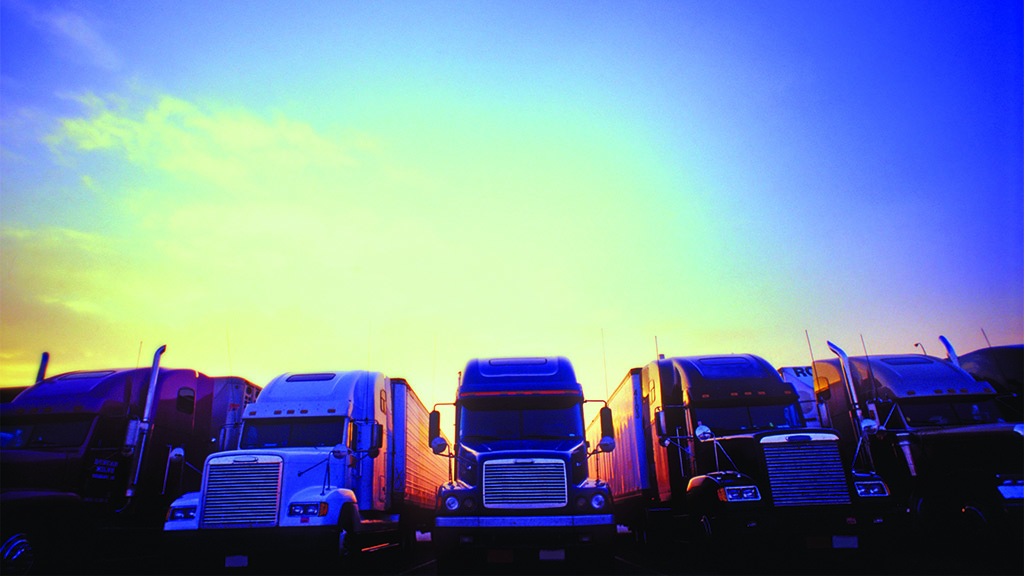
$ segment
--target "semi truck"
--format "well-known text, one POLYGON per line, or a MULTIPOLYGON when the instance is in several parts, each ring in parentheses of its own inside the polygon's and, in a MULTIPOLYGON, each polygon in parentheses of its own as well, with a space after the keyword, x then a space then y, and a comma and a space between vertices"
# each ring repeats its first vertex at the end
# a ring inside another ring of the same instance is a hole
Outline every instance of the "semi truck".
POLYGON ((856 448, 881 473, 927 542, 971 539, 976 543, 1010 542, 1019 555, 1024 497, 1024 424, 991 383, 973 378, 960 367, 955 351, 945 338, 939 337, 949 352, 949 360, 920 354, 885 354, 850 357, 836 344, 827 342, 836 357, 814 361, 817 398, 844 444, 856 448), (856 421, 869 422, 874 433, 862 435, 855 427, 856 421))
POLYGON ((584 437, 584 392, 567 357, 482 358, 470 360, 460 375, 454 406, 455 436, 451 450, 440 432, 440 413, 436 406, 431 415, 430 441, 434 453, 449 457, 454 473, 437 491, 435 528, 431 535, 440 572, 495 563, 515 563, 520 566, 549 561, 564 562, 572 566, 609 566, 615 525, 612 514, 612 497, 607 483, 595 480, 589 473, 588 458, 594 453, 615 448, 608 407, 601 408, 604 434, 591 446, 584 437))
POLYGON ((992 346, 973 351, 959 356, 959 364, 965 371, 977 380, 988 382, 997 393, 1001 394, 1002 401, 1010 403, 1016 412, 1024 412, 1024 394, 1024 345, 1016 345, 992 346))
MULTIPOLYGON (((610 485, 614 499, 616 521, 632 531, 641 544, 685 540, 696 546, 740 545, 761 550, 856 549, 879 536, 894 519, 886 481, 869 470, 853 470, 853 455, 846 453, 836 430, 806 427, 797 393, 766 360, 750 353, 667 358, 663 356, 643 367, 630 370, 609 398, 617 446, 614 453, 597 455, 596 475, 610 485)), ((588 438, 596 438, 597 420, 588 428, 588 438)))
POLYGON ((195 550, 200 560, 228 568, 287 562, 290 570, 305 565, 332 566, 355 562, 363 552, 409 543, 417 530, 428 531, 432 520, 436 488, 447 478, 447 468, 427 448, 429 413, 405 379, 388 377, 381 372, 360 370, 281 374, 268 383, 255 403, 243 412, 241 436, 237 448, 209 455, 204 463, 201 490, 180 496, 170 507, 164 527, 166 551, 176 558, 195 550))
POLYGON ((206 456, 236 441, 241 412, 260 392, 257 386, 241 377, 211 377, 192 369, 171 369, 159 367, 165 345, 155 352, 150 368, 77 371, 44 377, 48 355, 44 353, 36 382, 0 408, 0 499, 3 573, 79 570, 84 556, 122 553, 133 548, 138 551, 155 548, 168 504, 181 493, 199 488, 201 477, 198 470, 206 456))

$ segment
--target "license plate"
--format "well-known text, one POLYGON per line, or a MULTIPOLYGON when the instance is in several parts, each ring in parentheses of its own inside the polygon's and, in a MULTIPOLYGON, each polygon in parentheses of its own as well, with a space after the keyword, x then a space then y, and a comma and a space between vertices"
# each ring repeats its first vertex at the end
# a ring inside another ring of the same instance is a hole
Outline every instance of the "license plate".
POLYGON ((487 551, 487 563, 513 563, 513 551, 511 550, 492 549, 487 551))
POLYGON ((839 535, 833 537, 833 548, 840 549, 854 549, 858 548, 858 536, 837 536, 839 535))
POLYGON ((539 560, 544 561, 565 561, 565 549, 560 549, 558 550, 539 550, 539 560))
POLYGON ((247 556, 227 556, 225 559, 225 567, 247 567, 248 563, 247 556))

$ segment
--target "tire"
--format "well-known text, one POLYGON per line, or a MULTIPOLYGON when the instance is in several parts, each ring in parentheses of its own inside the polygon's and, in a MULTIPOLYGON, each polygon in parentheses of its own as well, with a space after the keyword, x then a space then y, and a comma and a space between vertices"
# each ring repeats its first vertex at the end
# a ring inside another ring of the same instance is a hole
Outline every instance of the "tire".
POLYGON ((6 537, 0 549, 0 559, 2 559, 2 573, 7 574, 29 574, 35 562, 35 552, 36 548, 30 535, 22 531, 6 537))

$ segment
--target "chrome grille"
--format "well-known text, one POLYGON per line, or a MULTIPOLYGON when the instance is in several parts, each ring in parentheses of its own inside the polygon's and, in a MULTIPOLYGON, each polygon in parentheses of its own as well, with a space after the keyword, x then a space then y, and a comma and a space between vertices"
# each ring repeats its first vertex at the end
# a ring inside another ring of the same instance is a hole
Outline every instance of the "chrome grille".
POLYGON ((485 461, 483 465, 483 506, 489 508, 549 508, 562 507, 567 504, 567 475, 564 461, 556 459, 505 459, 485 461))
POLYGON ((201 518, 201 528, 271 527, 277 525, 280 500, 280 488, 282 464, 279 458, 267 462, 267 457, 252 461, 234 462, 228 457, 226 462, 211 461, 208 467, 201 518))
POLYGON ((837 441, 787 442, 762 443, 771 491, 775 506, 850 504, 850 496, 837 441))

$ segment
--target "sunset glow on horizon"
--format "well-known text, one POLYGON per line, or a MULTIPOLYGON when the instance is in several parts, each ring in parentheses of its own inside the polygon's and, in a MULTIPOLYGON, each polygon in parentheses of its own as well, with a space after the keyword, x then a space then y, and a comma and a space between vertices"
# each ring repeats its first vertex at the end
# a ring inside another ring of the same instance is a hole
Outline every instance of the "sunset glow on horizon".
POLYGON ((817 358, 827 357, 826 338, 857 352, 918 353, 945 356, 937 337, 945 334, 961 354, 987 345, 1024 343, 1024 162, 1021 3, 752 3, 734 7, 683 3, 223 3, 153 2, 136 5, 1 0, 0 19, 0 386, 31 384, 43 350, 50 353, 49 373, 143 365, 166 343, 163 365, 247 378, 261 385, 283 372, 370 369, 407 379, 426 404, 452 401, 457 373, 471 357, 563 354, 572 361, 588 395, 602 399, 627 372, 663 354, 753 353, 777 366, 810 365, 805 329, 817 358))

